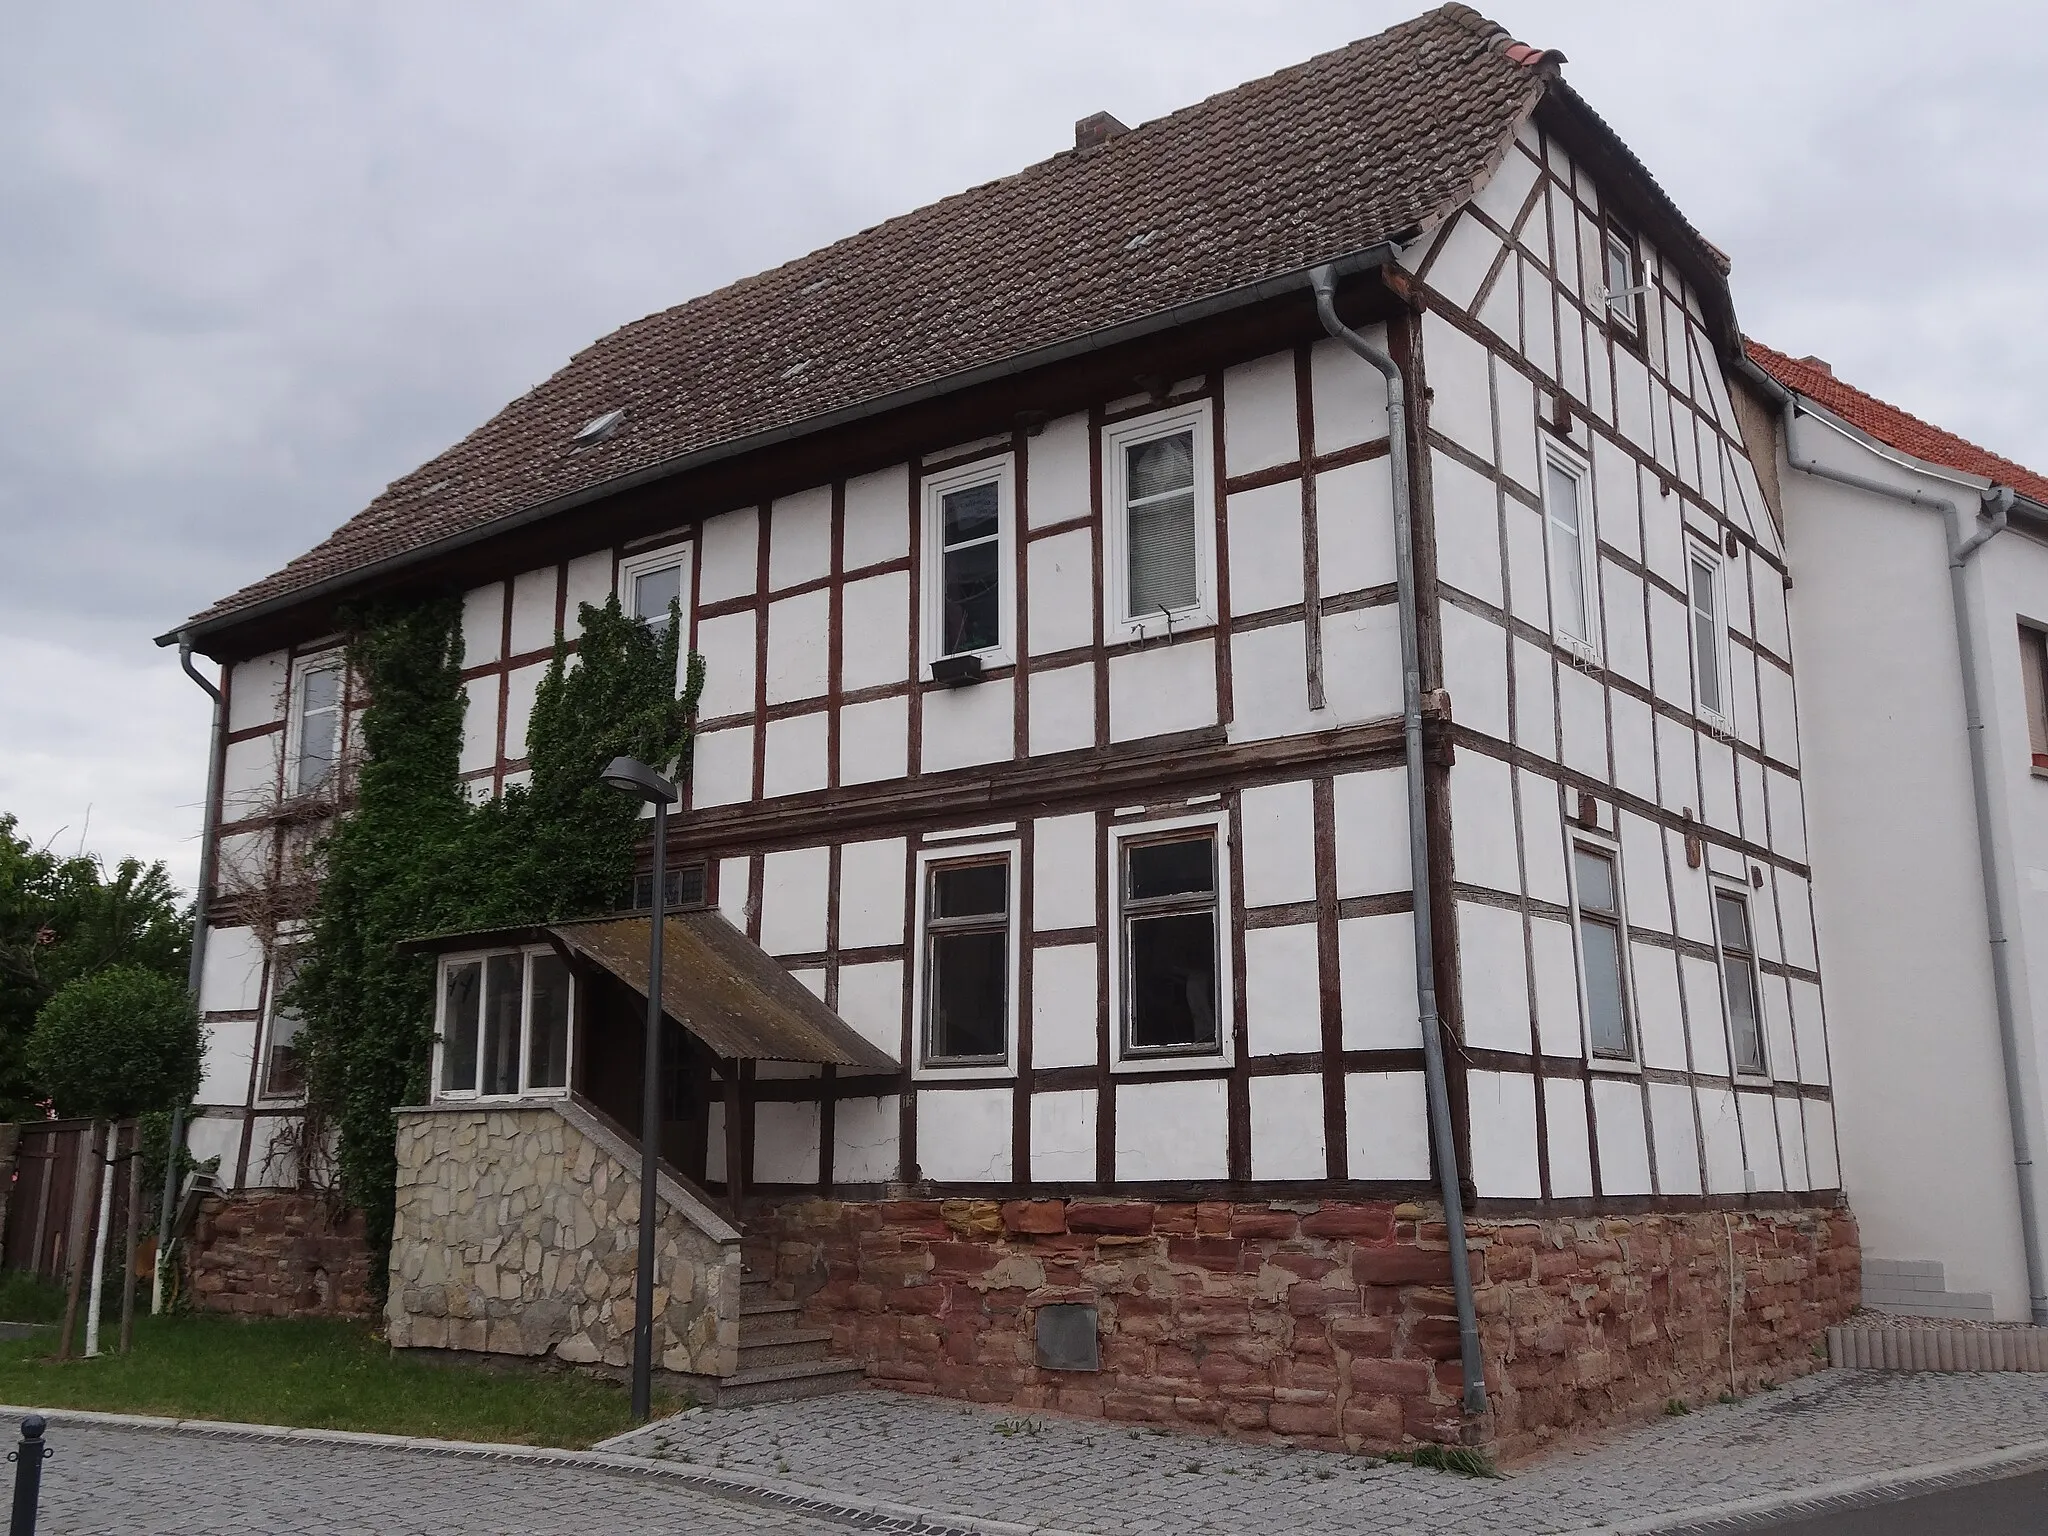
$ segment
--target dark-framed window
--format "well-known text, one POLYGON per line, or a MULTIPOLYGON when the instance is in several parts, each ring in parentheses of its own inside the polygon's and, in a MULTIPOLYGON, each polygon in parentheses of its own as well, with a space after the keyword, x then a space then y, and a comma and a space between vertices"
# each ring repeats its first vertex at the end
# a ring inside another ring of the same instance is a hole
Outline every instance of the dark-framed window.
POLYGON ((1718 886, 1713 891, 1716 933, 1720 949, 1724 995, 1729 1023, 1731 1058, 1736 1074, 1760 1076, 1767 1074, 1766 1048, 1760 1009, 1757 959, 1748 899, 1744 894, 1718 886))
POLYGON ((1217 831, 1207 827, 1121 841, 1118 857, 1123 1053, 1127 1057, 1216 1053, 1221 1050, 1220 919, 1217 831))
POLYGON ((1633 1031, 1628 1000, 1625 929, 1618 858, 1611 850, 1591 844, 1573 844, 1576 919, 1587 1012, 1587 1040, 1594 1057, 1623 1061, 1634 1059, 1633 1031))
POLYGON ((927 866, 924 917, 923 1061, 928 1065, 986 1066, 1006 1064, 1009 1055, 1011 910, 1011 860, 1006 856, 970 858, 927 866))
MULTIPOLYGON (((702 862, 695 862, 665 870, 664 885, 664 907, 666 911, 700 908, 707 904, 707 865, 702 862)), ((651 871, 637 872, 633 878, 629 911, 649 911, 652 905, 653 879, 651 871)))

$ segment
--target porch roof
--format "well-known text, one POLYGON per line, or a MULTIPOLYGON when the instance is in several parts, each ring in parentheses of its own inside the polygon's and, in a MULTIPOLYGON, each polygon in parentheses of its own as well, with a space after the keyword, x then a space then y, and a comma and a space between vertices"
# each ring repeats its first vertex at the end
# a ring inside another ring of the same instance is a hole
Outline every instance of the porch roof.
MULTIPOLYGON (((663 1011, 722 1058, 826 1064, 890 1072, 899 1067, 895 1057, 867 1040, 716 911, 696 910, 668 915, 664 924, 663 1011)), ((442 954, 501 943, 549 940, 601 967, 643 997, 648 993, 648 918, 614 917, 410 940, 405 947, 442 954)))

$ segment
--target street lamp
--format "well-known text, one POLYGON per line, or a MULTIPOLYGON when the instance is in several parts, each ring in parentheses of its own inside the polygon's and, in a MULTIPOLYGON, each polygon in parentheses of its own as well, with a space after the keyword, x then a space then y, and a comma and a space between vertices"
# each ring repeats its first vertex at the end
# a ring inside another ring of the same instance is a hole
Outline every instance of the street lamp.
POLYGON ((668 809, 679 798, 675 785, 656 770, 636 760, 622 756, 613 759, 600 774, 601 782, 654 806, 651 914, 641 1122, 642 1157, 631 1408, 638 1421, 650 1418, 657 1174, 659 1157, 660 1100, 659 1083, 665 880, 665 850, 668 809))

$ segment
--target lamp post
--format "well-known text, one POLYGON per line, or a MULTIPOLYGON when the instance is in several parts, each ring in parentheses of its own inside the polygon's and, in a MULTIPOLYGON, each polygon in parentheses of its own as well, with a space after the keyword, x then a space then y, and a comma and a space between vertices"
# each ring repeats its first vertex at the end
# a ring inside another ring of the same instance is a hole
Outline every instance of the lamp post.
POLYGON ((616 757, 599 776, 604 783, 654 806, 651 915, 641 1121, 642 1153, 631 1410, 640 1421, 650 1418, 655 1244, 660 1118, 660 1048, 665 880, 665 851, 668 809, 679 798, 675 785, 654 769, 632 758, 616 757))

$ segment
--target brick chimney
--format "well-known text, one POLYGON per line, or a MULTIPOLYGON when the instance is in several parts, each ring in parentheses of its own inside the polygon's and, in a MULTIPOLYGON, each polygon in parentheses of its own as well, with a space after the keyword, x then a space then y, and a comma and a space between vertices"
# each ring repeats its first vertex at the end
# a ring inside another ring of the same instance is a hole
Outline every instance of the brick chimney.
POLYGON ((1808 355, 1798 359, 1799 362, 1831 378, 1835 376, 1832 365, 1823 359, 1812 355, 1808 355))
POLYGON ((1128 132, 1129 128, 1109 112, 1098 112, 1075 122, 1075 149, 1087 149, 1096 147, 1128 132))

